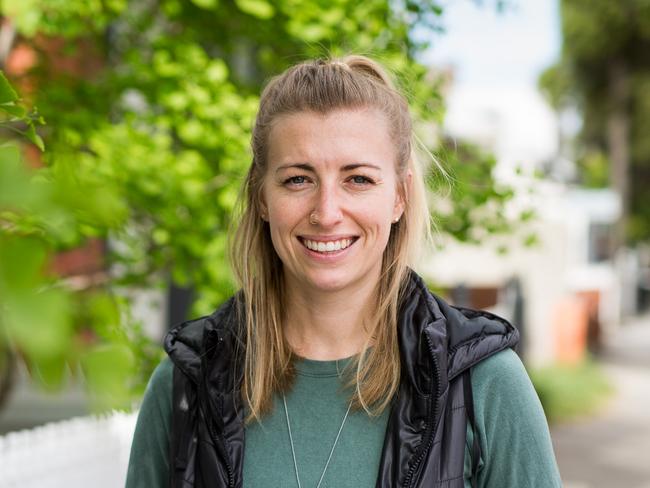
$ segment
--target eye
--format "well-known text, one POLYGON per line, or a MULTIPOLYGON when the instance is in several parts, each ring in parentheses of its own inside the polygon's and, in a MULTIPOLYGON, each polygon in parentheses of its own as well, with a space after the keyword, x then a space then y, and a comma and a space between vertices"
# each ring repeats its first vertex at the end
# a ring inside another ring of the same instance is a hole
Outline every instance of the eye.
POLYGON ((349 178, 349 182, 350 181, 356 185, 369 185, 374 183, 374 181, 367 177, 362 175, 354 175, 349 178))
POLYGON ((284 180, 283 184, 287 186, 299 186, 304 184, 308 181, 306 177, 301 175, 296 175, 298 176, 293 176, 288 178, 284 180))

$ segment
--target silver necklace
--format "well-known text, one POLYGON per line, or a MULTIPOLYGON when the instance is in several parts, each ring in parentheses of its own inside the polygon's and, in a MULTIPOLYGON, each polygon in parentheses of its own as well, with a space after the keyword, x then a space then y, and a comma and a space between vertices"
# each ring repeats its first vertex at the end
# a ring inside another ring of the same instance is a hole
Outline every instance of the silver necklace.
MULTIPOLYGON (((298 488, 302 488, 299 476, 294 445, 287 406, 285 395, 283 393, 283 400, 285 413, 291 448, 297 484, 298 488)), ((350 402, 331 449, 326 463, 316 487, 319 488, 321 484, 332 457, 334 451, 345 423, 350 411, 352 402, 350 402)))

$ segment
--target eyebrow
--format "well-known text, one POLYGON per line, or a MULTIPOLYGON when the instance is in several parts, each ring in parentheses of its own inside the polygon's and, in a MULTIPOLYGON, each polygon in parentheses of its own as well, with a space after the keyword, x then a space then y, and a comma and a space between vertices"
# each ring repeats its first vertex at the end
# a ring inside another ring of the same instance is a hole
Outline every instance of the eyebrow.
MULTIPOLYGON (((282 165, 276 169, 276 173, 283 170, 292 169, 300 169, 311 172, 316 173, 315 168, 311 164, 307 163, 292 163, 288 164, 282 165)), ((381 167, 377 166, 377 165, 365 162, 359 162, 346 165, 342 167, 342 171, 351 171, 363 167, 369 168, 381 171, 381 167)))

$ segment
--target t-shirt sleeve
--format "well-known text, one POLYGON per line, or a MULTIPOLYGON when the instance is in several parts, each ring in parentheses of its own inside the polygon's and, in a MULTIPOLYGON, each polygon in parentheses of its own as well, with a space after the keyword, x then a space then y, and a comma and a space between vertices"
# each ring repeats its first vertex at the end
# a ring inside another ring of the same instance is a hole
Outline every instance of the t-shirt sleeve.
MULTIPOLYGON (((481 449, 481 459, 479 464, 478 485, 485 488, 553 488, 562 486, 545 415, 538 397, 522 363, 514 352, 509 349, 493 355, 472 368, 471 379, 474 399, 475 421, 481 449)), ((473 433, 469 430, 468 443, 473 433)))
POLYGON ((148 384, 139 413, 132 443, 126 481, 126 488, 165 488, 169 486, 169 454, 172 408, 173 363, 166 357, 156 368, 148 384))

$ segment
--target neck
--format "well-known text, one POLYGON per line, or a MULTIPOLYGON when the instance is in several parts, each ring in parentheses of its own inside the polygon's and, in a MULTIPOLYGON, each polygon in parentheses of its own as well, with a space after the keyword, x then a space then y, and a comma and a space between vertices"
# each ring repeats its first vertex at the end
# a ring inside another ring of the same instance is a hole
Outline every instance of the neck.
POLYGON ((287 284, 287 310, 285 326, 286 337, 295 353, 305 358, 319 360, 332 360, 346 358, 359 353, 368 338, 368 324, 364 320, 371 315, 375 302, 375 287, 366 285, 352 291, 346 290, 329 292, 315 291, 287 284))

